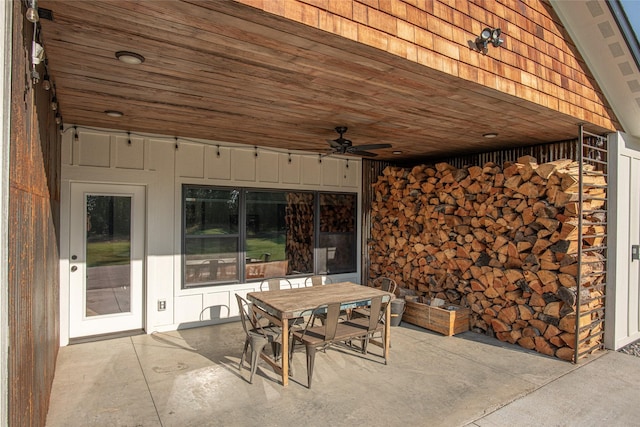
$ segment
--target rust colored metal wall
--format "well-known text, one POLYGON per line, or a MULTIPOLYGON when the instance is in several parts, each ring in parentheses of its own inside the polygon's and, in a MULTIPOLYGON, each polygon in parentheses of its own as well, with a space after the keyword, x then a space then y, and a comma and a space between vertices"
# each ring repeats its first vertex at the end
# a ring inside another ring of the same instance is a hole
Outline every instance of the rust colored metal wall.
POLYGON ((16 1, 13 5, 13 40, 11 100, 12 108, 9 183, 8 289, 9 299, 9 349, 8 362, 9 378, 8 415, 9 425, 22 426, 41 426, 45 424, 59 343, 59 256, 58 245, 60 186, 60 142, 53 114, 49 106, 51 94, 38 85, 32 86, 30 76, 30 55, 33 26, 24 19, 24 4, 16 1))

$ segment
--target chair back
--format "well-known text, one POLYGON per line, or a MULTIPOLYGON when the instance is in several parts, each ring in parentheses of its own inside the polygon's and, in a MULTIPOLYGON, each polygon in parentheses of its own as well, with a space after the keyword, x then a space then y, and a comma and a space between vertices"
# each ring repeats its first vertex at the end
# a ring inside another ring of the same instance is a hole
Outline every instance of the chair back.
MULTIPOLYGON (((324 284, 323 281, 323 277, 318 275, 314 275, 314 276, 307 277, 305 280, 305 287, 308 287, 309 285, 314 286, 321 286, 324 284)), ((327 278, 325 283, 330 283, 329 279, 327 278)))
POLYGON ((302 338, 309 332, 309 335, 315 338, 319 338, 324 342, 328 343, 335 339, 337 328, 339 321, 341 302, 333 302, 335 303, 324 304, 320 305, 313 309, 304 329, 301 333, 302 338), (314 327, 316 319, 320 320, 324 328, 323 334, 317 327, 314 327), (312 327, 314 331, 309 331, 312 327))
POLYGON ((382 303, 382 296, 377 296, 372 298, 370 308, 370 314, 368 320, 368 331, 371 332, 375 331, 380 323, 382 322, 384 315, 385 307, 382 303))
POLYGON ((251 314, 251 303, 250 303, 238 294, 236 294, 240 315, 241 322, 244 330, 247 335, 249 335, 249 330, 256 329, 257 325, 255 323, 254 318, 251 314))
POLYGON ((292 284, 288 279, 284 278, 273 277, 271 278, 265 279, 261 282, 260 287, 261 291, 269 290, 271 291, 276 290, 280 290, 283 284, 289 288, 292 288, 292 284))
POLYGON ((375 279, 373 283, 373 287, 379 288, 384 291, 387 292, 395 294, 396 289, 397 287, 397 283, 393 279, 386 277, 380 277, 376 279, 375 279))
POLYGON ((336 332, 339 321, 339 317, 341 312, 340 308, 341 304, 340 302, 335 302, 326 305, 326 312, 324 321, 325 331, 325 341, 329 342, 335 339, 336 332))

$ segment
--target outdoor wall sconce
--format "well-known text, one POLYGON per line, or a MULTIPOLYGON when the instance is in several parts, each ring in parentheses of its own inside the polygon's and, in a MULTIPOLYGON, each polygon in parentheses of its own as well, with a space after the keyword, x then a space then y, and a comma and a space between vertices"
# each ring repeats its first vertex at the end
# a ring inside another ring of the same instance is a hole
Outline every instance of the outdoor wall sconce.
POLYGON ((503 44, 504 40, 500 38, 501 32, 500 28, 491 29, 487 27, 483 29, 480 35, 473 41, 469 40, 468 43, 471 49, 480 52, 485 55, 488 53, 488 44, 491 43, 494 47, 498 47, 503 44))

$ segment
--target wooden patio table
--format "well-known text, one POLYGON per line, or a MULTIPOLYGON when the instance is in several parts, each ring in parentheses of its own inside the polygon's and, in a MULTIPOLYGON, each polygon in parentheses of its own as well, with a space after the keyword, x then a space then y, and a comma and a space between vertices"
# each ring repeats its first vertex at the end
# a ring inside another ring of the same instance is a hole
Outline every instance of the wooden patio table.
MULTIPOLYGON (((265 354, 261 354, 261 358, 271 365, 282 377, 282 386, 288 386, 289 366, 289 327, 290 319, 294 319, 311 314, 311 310, 321 305, 339 301, 345 303, 340 306, 342 310, 369 305, 372 298, 383 295, 383 303, 391 301, 396 296, 382 290, 349 282, 341 282, 319 286, 247 293, 247 299, 254 304, 254 309, 274 323, 282 327, 282 349, 281 366, 265 354)), ((389 354, 390 322, 385 321, 383 349, 386 360, 389 354)), ((391 304, 386 304, 386 320, 391 318, 390 308, 391 304)))

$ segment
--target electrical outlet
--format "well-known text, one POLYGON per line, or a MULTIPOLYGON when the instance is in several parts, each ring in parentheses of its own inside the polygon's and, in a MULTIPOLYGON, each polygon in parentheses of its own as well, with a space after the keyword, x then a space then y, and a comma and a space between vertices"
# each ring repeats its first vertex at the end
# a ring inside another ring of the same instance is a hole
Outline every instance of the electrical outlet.
POLYGON ((162 311, 166 310, 166 300, 158 300, 158 311, 162 311))

